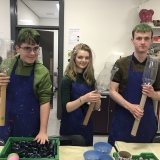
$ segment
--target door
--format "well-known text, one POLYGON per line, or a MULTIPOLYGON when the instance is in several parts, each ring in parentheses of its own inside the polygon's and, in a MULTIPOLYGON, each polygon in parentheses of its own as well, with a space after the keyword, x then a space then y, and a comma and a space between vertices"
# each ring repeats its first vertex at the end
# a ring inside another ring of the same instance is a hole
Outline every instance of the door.
MULTIPOLYGON (((50 31, 37 30, 40 34, 41 38, 40 39, 40 45, 42 48, 42 55, 43 65, 46 66, 47 69, 49 70, 52 83, 52 92, 53 90, 53 73, 54 67, 52 66, 54 66, 53 62, 55 61, 53 61, 54 55, 54 32, 50 31)), ((53 98, 51 98, 51 108, 53 108, 53 98)))

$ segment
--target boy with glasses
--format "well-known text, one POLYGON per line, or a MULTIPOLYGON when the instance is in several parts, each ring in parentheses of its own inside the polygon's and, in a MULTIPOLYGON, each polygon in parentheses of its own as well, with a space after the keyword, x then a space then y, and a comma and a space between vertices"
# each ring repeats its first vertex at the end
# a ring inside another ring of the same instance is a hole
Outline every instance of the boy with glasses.
MULTIPOLYGON (((6 100, 6 115, 5 126, 0 126, 0 137, 6 141, 10 137, 35 137, 35 140, 43 145, 48 139, 47 132, 47 128, 50 110, 50 102, 52 94, 52 84, 50 79, 50 75, 48 69, 42 64, 41 64, 37 58, 39 53, 40 35, 36 30, 29 28, 25 28, 19 31, 17 44, 15 47, 18 54, 13 58, 11 60, 9 68, 7 72, 7 77, 5 73, 0 73, 0 86, 7 85, 6 100)), ((7 59, 2 62, 2 64, 5 63, 7 59)))

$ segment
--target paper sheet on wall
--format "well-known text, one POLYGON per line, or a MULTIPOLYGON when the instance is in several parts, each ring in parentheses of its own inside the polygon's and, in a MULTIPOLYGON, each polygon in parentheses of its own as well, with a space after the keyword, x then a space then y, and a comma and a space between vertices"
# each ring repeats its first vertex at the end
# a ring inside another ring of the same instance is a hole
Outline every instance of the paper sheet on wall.
POLYGON ((38 57, 39 61, 43 64, 43 56, 42 51, 42 47, 38 47, 40 48, 40 51, 38 57))
POLYGON ((76 28, 72 29, 72 28, 69 29, 69 33, 68 48, 68 61, 70 58, 70 52, 73 50, 74 46, 78 44, 79 42, 80 44, 80 29, 76 28))

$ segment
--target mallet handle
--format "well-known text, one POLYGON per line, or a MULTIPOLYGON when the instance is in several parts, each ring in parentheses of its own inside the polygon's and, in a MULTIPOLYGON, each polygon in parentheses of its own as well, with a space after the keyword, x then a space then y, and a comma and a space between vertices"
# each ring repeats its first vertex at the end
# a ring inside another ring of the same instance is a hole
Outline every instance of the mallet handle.
MULTIPOLYGON (((131 134, 132 136, 136 136, 137 131, 139 126, 140 120, 139 118, 139 120, 135 119, 132 129, 131 134)), ((144 107, 146 100, 147 96, 143 94, 142 95, 139 108, 143 110, 144 108, 144 107)))
POLYGON ((0 105, 0 126, 4 126, 5 124, 5 117, 6 103, 6 86, 0 86, 1 90, 1 94, 0 105))
POLYGON ((90 103, 90 105, 88 109, 87 113, 83 122, 83 125, 87 126, 85 125, 87 125, 92 112, 95 105, 95 103, 90 103))

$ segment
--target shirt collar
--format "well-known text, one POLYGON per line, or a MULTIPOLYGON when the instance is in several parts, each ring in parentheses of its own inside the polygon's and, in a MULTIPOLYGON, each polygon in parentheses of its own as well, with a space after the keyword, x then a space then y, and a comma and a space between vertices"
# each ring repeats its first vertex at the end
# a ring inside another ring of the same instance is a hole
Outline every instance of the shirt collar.
POLYGON ((147 57, 143 62, 139 62, 134 55, 133 53, 132 59, 135 64, 145 65, 147 60, 147 57))

